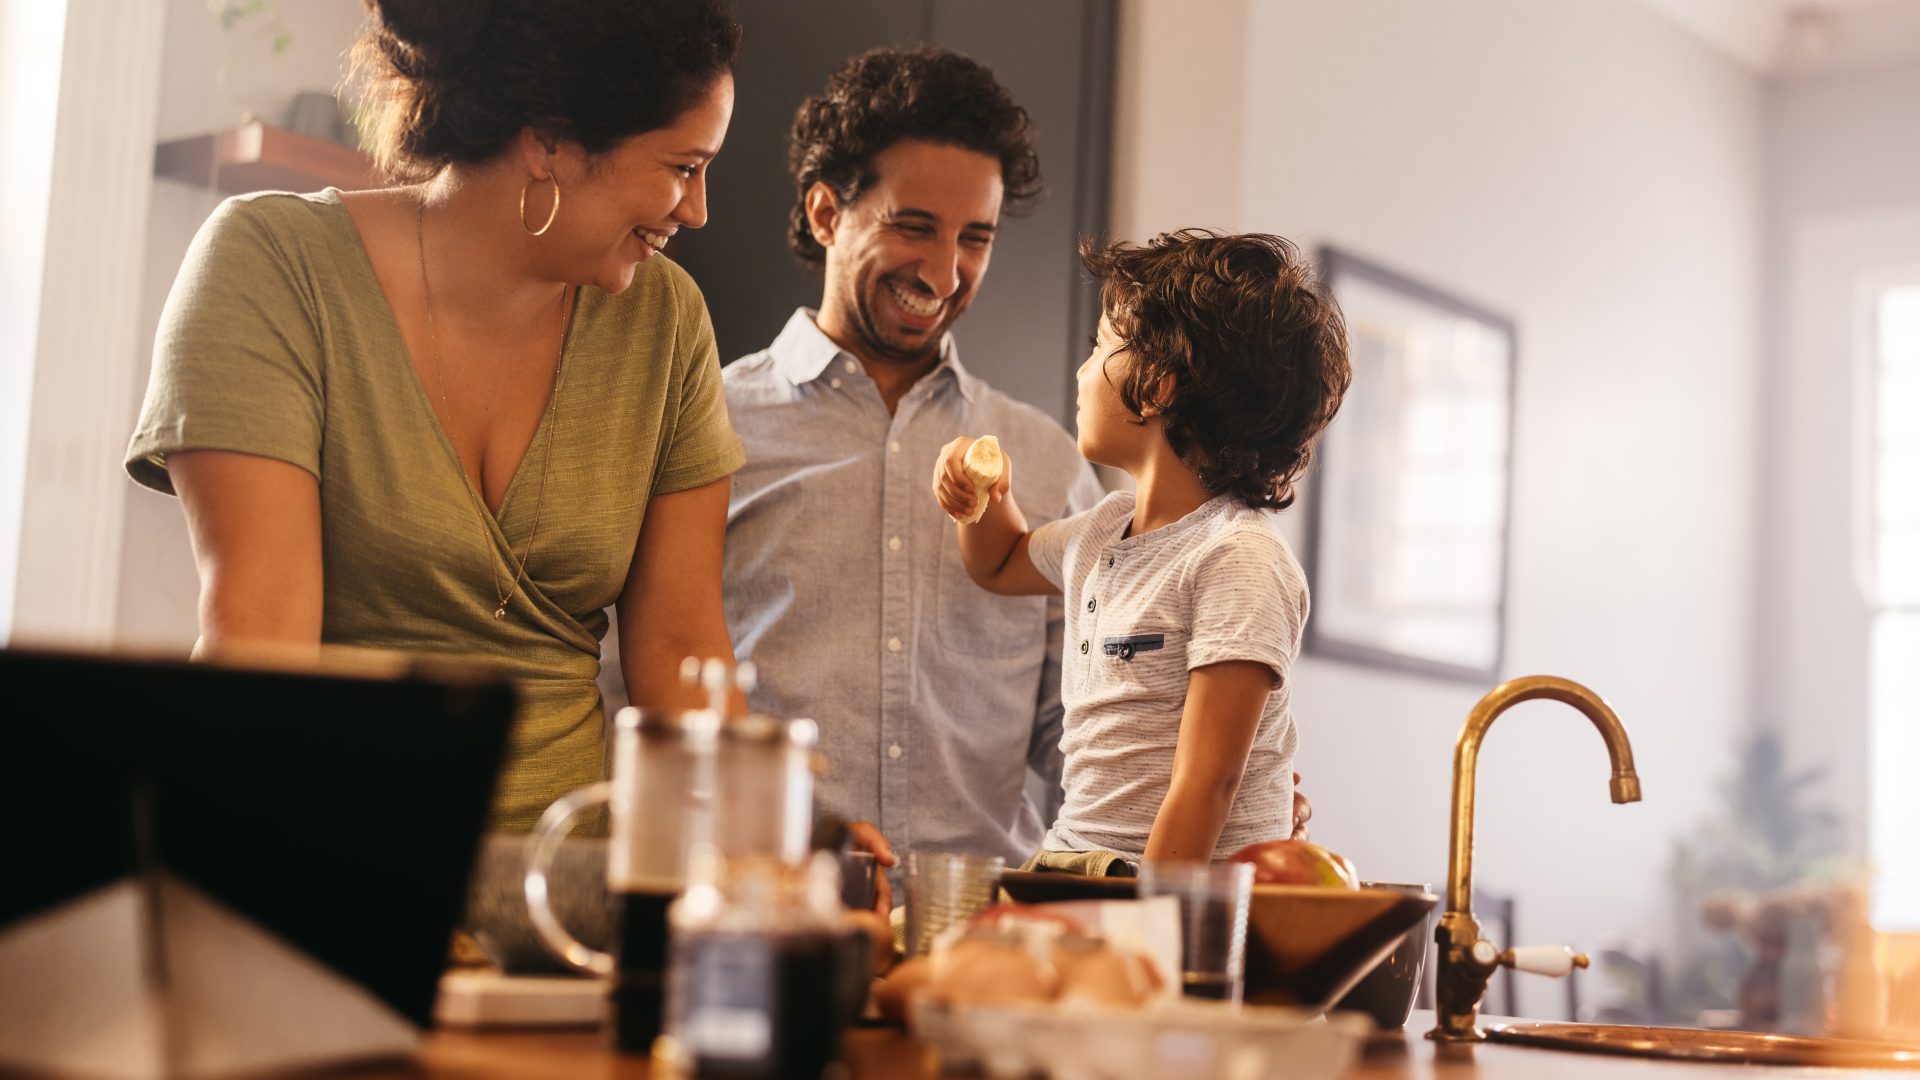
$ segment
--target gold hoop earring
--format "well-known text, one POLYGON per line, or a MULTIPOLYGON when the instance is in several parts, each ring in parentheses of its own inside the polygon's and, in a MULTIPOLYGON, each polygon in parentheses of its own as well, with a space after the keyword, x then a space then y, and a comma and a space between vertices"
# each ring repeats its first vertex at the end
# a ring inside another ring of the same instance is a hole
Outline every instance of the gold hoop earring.
POLYGON ((551 227, 557 215, 560 203, 560 191, 556 177, 550 175, 548 179, 553 183, 553 202, 548 218, 539 228, 535 229, 528 225, 526 215, 526 195, 532 184, 538 182, 538 178, 530 178, 520 194, 519 207, 519 218, 523 228, 529 235, 537 237, 544 235, 551 227))

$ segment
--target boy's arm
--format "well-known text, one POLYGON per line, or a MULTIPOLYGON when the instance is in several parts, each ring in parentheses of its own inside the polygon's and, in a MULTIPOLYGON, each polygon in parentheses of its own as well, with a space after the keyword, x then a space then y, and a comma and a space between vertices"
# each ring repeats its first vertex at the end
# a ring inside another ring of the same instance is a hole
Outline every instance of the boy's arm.
MULTIPOLYGON (((1028 553, 1029 530, 1010 492, 1012 466, 1008 459, 1001 476, 988 493, 988 505, 977 524, 956 524, 958 544, 969 576, 981 587, 1002 595, 1057 595, 1061 591, 1038 571, 1028 553)), ((962 436, 949 443, 942 451, 934 476, 933 493, 942 510, 957 521, 965 520, 975 508, 976 495, 964 469, 964 458, 974 439, 962 436)))
POLYGON ((1230 810, 1270 691, 1274 684, 1274 671, 1265 663, 1235 659, 1192 669, 1182 716, 1171 783, 1151 831, 1144 855, 1146 859, 1211 859, 1230 810))

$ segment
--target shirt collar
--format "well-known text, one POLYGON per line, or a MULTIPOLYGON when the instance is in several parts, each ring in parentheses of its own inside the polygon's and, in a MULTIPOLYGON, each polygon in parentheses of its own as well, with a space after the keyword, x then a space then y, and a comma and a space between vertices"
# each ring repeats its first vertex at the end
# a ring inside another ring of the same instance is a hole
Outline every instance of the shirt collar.
POLYGON ((1106 546, 1109 551, 1130 553, 1158 547, 1178 541, 1187 534, 1205 527, 1208 522, 1228 511, 1238 500, 1232 493, 1224 493, 1213 497, 1178 520, 1151 531, 1120 537, 1131 521, 1137 504, 1137 492, 1126 492, 1124 500, 1125 513, 1118 517, 1113 540, 1106 546))
MULTIPOLYGON (((802 307, 795 311, 770 347, 775 370, 792 384, 798 386, 820 378, 836 360, 849 355, 817 327, 815 310, 802 307)), ((951 381, 969 402, 975 398, 977 380, 960 363, 956 341, 950 332, 942 339, 942 359, 925 379, 951 381)))

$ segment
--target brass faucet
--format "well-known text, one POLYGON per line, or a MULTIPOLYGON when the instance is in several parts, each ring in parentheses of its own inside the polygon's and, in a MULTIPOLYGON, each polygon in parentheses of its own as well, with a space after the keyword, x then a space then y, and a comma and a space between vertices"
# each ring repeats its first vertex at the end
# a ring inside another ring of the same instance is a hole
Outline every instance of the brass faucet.
POLYGON ((1475 1042, 1485 1038, 1477 1026, 1478 1008, 1492 974, 1503 966, 1550 975, 1565 975, 1574 967, 1587 967, 1587 958, 1561 946, 1511 948, 1501 951, 1483 937, 1472 912, 1472 870, 1476 764, 1480 745, 1494 720, 1519 702, 1540 698, 1563 702, 1586 714, 1605 740, 1612 765, 1610 792, 1613 803, 1637 802, 1642 796, 1627 734, 1613 710, 1594 692, 1571 680, 1550 676, 1530 676, 1510 680, 1493 689, 1475 705, 1458 737, 1453 769, 1453 792, 1446 910, 1434 934, 1437 943, 1436 1024, 1427 1037, 1444 1042, 1475 1042))

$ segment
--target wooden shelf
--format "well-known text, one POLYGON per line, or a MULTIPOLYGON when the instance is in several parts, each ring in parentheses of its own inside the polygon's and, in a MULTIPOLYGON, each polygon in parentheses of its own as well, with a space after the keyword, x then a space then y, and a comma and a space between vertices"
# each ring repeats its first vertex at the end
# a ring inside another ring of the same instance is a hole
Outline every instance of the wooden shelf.
POLYGON ((155 175, 236 194, 265 190, 312 191, 331 186, 349 190, 386 186, 371 159, 350 147, 256 122, 213 133, 165 142, 155 148, 155 175))

